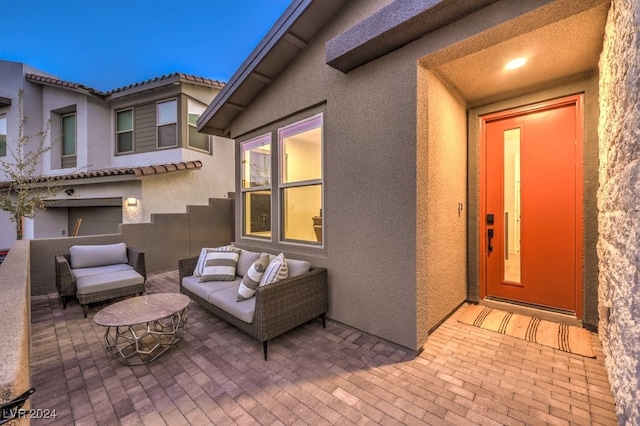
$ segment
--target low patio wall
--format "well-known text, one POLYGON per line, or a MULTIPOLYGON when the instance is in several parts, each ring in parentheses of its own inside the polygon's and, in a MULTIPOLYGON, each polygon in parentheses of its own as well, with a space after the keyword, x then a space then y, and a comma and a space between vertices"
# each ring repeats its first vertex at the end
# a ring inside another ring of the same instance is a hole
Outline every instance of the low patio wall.
POLYGON ((177 214, 164 214, 152 215, 151 223, 124 224, 120 226, 120 234, 31 240, 31 295, 40 295, 56 293, 54 256, 68 253, 71 246, 81 244, 107 244, 123 242, 130 246, 145 252, 147 272, 155 272, 170 269, 178 269, 178 259, 197 255, 202 247, 209 247, 229 244, 233 237, 233 203, 231 199, 211 199, 208 206, 188 206, 187 213, 177 214))
MULTIPOLYGON (((30 386, 30 276, 29 272, 30 252, 29 241, 17 241, 12 247, 4 262, 0 266, 0 290, 2 294, 0 301, 0 327, 2 338, 0 346, 0 403, 8 402, 28 390, 30 386)), ((13 424, 28 424, 28 420, 23 418, 13 424)), ((28 404, 22 408, 29 408, 28 404)))

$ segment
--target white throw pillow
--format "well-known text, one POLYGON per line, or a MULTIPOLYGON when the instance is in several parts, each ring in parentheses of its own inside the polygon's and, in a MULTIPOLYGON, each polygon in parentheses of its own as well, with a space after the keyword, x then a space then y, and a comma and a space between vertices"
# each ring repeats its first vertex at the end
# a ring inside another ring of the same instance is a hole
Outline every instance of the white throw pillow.
POLYGON ((288 276, 288 267, 283 253, 281 253, 273 259, 266 268, 265 272, 262 277, 260 282, 260 286, 261 286, 273 283, 279 280, 286 279, 288 276))
POLYGON ((203 271, 200 282, 211 281, 231 281, 235 279, 236 266, 239 255, 238 251, 213 251, 206 254, 203 271))
POLYGON ((237 301, 240 302, 249 299, 255 295, 258 287, 266 269, 269 264, 269 257, 267 254, 263 254, 260 258, 253 263, 245 275, 238 289, 238 294, 237 301))
POLYGON ((202 248, 199 257, 197 264, 194 270, 193 275, 198 277, 202 276, 206 256, 209 252, 216 251, 230 251, 234 250, 233 245, 226 245, 228 246, 223 246, 215 248, 202 248))

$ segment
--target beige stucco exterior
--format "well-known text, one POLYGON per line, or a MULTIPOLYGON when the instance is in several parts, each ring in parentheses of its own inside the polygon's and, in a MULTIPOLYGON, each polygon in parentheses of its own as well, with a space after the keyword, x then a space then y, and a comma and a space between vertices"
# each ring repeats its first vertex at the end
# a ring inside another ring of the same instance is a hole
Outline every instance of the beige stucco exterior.
POLYGON ((426 318, 422 320, 430 331, 452 312, 467 296, 466 282, 467 278, 466 260, 468 255, 466 250, 467 208, 466 159, 467 153, 466 102, 453 88, 447 86, 435 72, 418 67, 418 109, 417 162, 417 208, 416 212, 417 224, 416 234, 417 290, 426 289, 426 294, 417 294, 418 309, 426 310, 426 318))

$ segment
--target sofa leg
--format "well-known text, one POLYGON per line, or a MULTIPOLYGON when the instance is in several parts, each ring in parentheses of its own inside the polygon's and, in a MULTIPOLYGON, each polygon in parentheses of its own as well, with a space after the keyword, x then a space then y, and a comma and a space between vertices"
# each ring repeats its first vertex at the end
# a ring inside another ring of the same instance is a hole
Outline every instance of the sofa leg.
POLYGON ((267 360, 268 346, 268 342, 264 340, 263 345, 264 358, 265 362, 267 360))
POLYGON ((61 300, 63 305, 63 309, 66 309, 67 299, 67 297, 65 296, 61 296, 61 300))
POLYGON ((88 312, 88 305, 84 304, 86 305, 83 305, 83 308, 84 318, 87 318, 88 312))
POLYGON ((323 313, 321 316, 323 327, 324 328, 326 328, 326 313, 323 313))

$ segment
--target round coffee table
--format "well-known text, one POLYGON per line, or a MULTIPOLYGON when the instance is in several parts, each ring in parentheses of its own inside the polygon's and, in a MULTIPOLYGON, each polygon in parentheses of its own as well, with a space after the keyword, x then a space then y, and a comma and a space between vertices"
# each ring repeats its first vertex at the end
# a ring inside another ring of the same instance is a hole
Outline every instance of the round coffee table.
POLYGON ((187 307, 190 301, 188 296, 178 293, 161 293, 134 297, 124 300, 108 306, 96 313, 93 319, 96 324, 106 327, 104 338, 107 352, 123 364, 128 365, 139 365, 146 364, 156 359, 179 341, 185 329, 187 320, 187 307))

